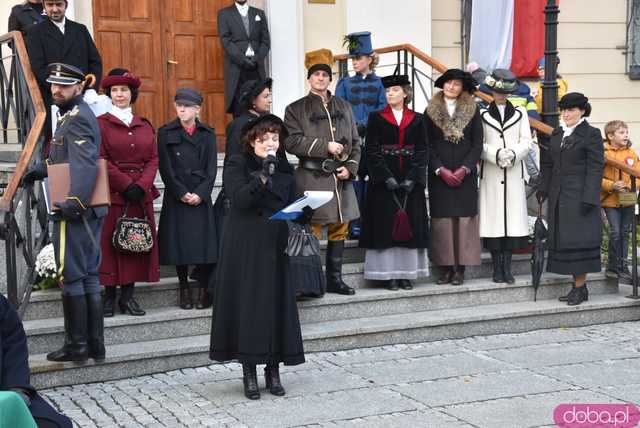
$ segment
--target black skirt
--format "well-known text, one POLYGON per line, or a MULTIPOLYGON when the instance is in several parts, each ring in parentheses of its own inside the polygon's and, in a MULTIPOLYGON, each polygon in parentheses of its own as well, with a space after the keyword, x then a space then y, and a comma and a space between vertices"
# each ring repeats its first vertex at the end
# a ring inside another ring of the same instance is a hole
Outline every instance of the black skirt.
POLYGON ((511 237, 489 238, 483 238, 483 247, 488 250, 492 251, 513 250, 525 248, 529 246, 529 236, 524 236, 522 237, 511 237))

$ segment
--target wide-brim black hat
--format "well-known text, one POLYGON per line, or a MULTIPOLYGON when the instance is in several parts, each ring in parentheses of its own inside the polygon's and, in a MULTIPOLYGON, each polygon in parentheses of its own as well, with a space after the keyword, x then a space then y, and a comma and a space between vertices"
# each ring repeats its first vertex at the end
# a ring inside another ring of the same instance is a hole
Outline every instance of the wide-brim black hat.
POLYGON ((387 76, 381 78, 381 81, 384 88, 387 88, 395 86, 403 86, 410 85, 409 79, 407 75, 397 75, 393 75, 387 76))
POLYGON ((434 86, 441 89, 442 89, 445 82, 452 80, 461 80, 463 84, 463 90, 471 94, 475 93, 477 83, 470 73, 459 69, 448 69, 435 81, 434 86))
POLYGON ((268 113, 255 118, 251 120, 244 125, 241 131, 241 135, 244 136, 253 129, 257 126, 263 123, 270 122, 279 125, 281 129, 280 135, 282 139, 286 138, 288 136, 288 132, 284 124, 283 120, 274 114, 268 113))
POLYGON ((585 111, 582 117, 588 117, 591 112, 591 106, 588 99, 584 94, 577 92, 571 92, 564 95, 558 103, 558 107, 561 109, 567 109, 576 107, 580 109, 585 111))
POLYGON ((272 78, 267 78, 265 79, 251 80, 246 82, 241 86, 240 91, 240 95, 238 99, 238 103, 245 109, 251 109, 253 100, 259 95, 266 89, 272 89, 272 78))

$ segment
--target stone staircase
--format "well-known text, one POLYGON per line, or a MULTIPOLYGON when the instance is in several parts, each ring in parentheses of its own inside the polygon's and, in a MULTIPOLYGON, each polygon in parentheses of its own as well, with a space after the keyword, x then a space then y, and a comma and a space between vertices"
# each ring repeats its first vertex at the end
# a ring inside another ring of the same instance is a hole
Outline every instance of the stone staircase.
MULTIPOLYGON (((529 270, 529 255, 514 255, 514 270, 518 281, 512 285, 491 283, 491 262, 488 254, 483 254, 481 266, 468 269, 464 286, 436 285, 433 277, 420 282, 410 291, 393 291, 377 288, 362 278, 364 254, 355 241, 348 241, 345 256, 344 276, 346 282, 358 290, 355 296, 327 295, 323 298, 300 302, 299 307, 306 352, 329 351, 402 343, 422 342, 487 334, 522 332, 541 328, 568 327, 640 319, 639 302, 626 298, 616 283, 599 274, 589 277, 590 300, 577 307, 569 307, 557 301, 558 296, 565 293, 570 285, 570 278, 544 274, 538 294, 538 301, 534 303, 529 270)), ((63 343, 63 321, 59 290, 34 291, 24 317, 24 326, 28 336, 33 385, 40 388, 119 379, 140 375, 211 364, 208 355, 211 310, 182 310, 177 307, 178 283, 172 268, 163 266, 161 282, 157 284, 137 284, 136 298, 148 314, 143 317, 118 315, 105 320, 105 337, 108 359, 97 364, 92 360, 84 364, 47 362, 45 354, 63 343)), ((217 180, 216 194, 221 181, 221 175, 217 180)), ((161 193, 165 187, 158 181, 161 193)), ((161 203, 156 202, 157 212, 161 203)))

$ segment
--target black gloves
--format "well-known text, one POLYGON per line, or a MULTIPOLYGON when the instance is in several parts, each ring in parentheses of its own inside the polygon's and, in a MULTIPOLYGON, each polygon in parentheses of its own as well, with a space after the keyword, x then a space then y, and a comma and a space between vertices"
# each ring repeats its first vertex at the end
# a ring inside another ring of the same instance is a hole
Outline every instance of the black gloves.
POLYGON ((405 179, 400 185, 400 188, 404 190, 407 194, 411 193, 415 186, 415 182, 414 181, 409 179, 405 179))
POLYGON ((69 199, 62 203, 55 203, 54 206, 60 208, 63 219, 73 221, 79 220, 83 215, 86 210, 76 199, 69 199))
POLYGON ((385 181, 385 185, 388 191, 394 191, 400 188, 400 186, 396 179, 394 177, 390 177, 385 181))
POLYGON ((244 59, 241 65, 242 68, 246 70, 255 70, 257 67, 257 62, 253 59, 247 57, 247 58, 244 59))
POLYGON ((308 206, 305 206, 302 210, 302 214, 297 218, 294 221, 294 222, 302 225, 310 223, 314 214, 315 210, 308 206))
POLYGON ((145 195, 144 189, 140 186, 134 183, 133 183, 128 186, 124 192, 122 192, 122 196, 128 201, 137 202, 143 199, 145 195))
POLYGON ((264 175, 269 176, 273 175, 275 172, 278 161, 276 156, 271 155, 267 155, 267 157, 263 159, 262 164, 262 171, 264 175))
POLYGON ((366 126, 363 124, 357 124, 357 129, 358 135, 362 138, 364 138, 366 134, 366 126))
POLYGON ((582 202, 581 204, 580 211, 582 215, 587 215, 592 212, 592 211, 595 207, 596 206, 586 203, 582 202))
POLYGON ((36 181, 41 180, 48 176, 46 163, 40 162, 36 162, 27 172, 22 178, 23 184, 29 185, 36 181))

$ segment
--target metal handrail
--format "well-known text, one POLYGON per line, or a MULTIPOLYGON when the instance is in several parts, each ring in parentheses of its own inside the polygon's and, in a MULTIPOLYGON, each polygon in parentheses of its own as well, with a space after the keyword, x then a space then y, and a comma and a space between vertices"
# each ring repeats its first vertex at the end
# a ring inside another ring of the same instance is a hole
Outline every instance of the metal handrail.
POLYGON ((32 185, 21 186, 22 179, 33 160, 39 158, 44 143, 42 139, 46 116, 45 107, 37 82, 33 74, 21 32, 11 32, 0 36, 0 80, 0 112, 2 119, 2 134, 4 142, 8 142, 9 122, 13 119, 22 150, 14 171, 0 200, 0 239, 5 241, 6 276, 7 296, 11 304, 18 309, 18 313, 22 316, 30 297, 35 271, 35 262, 38 253, 48 238, 48 218, 41 208, 41 199, 36 196, 41 192, 32 185), (3 55, 5 48, 10 48, 11 55, 3 55))

